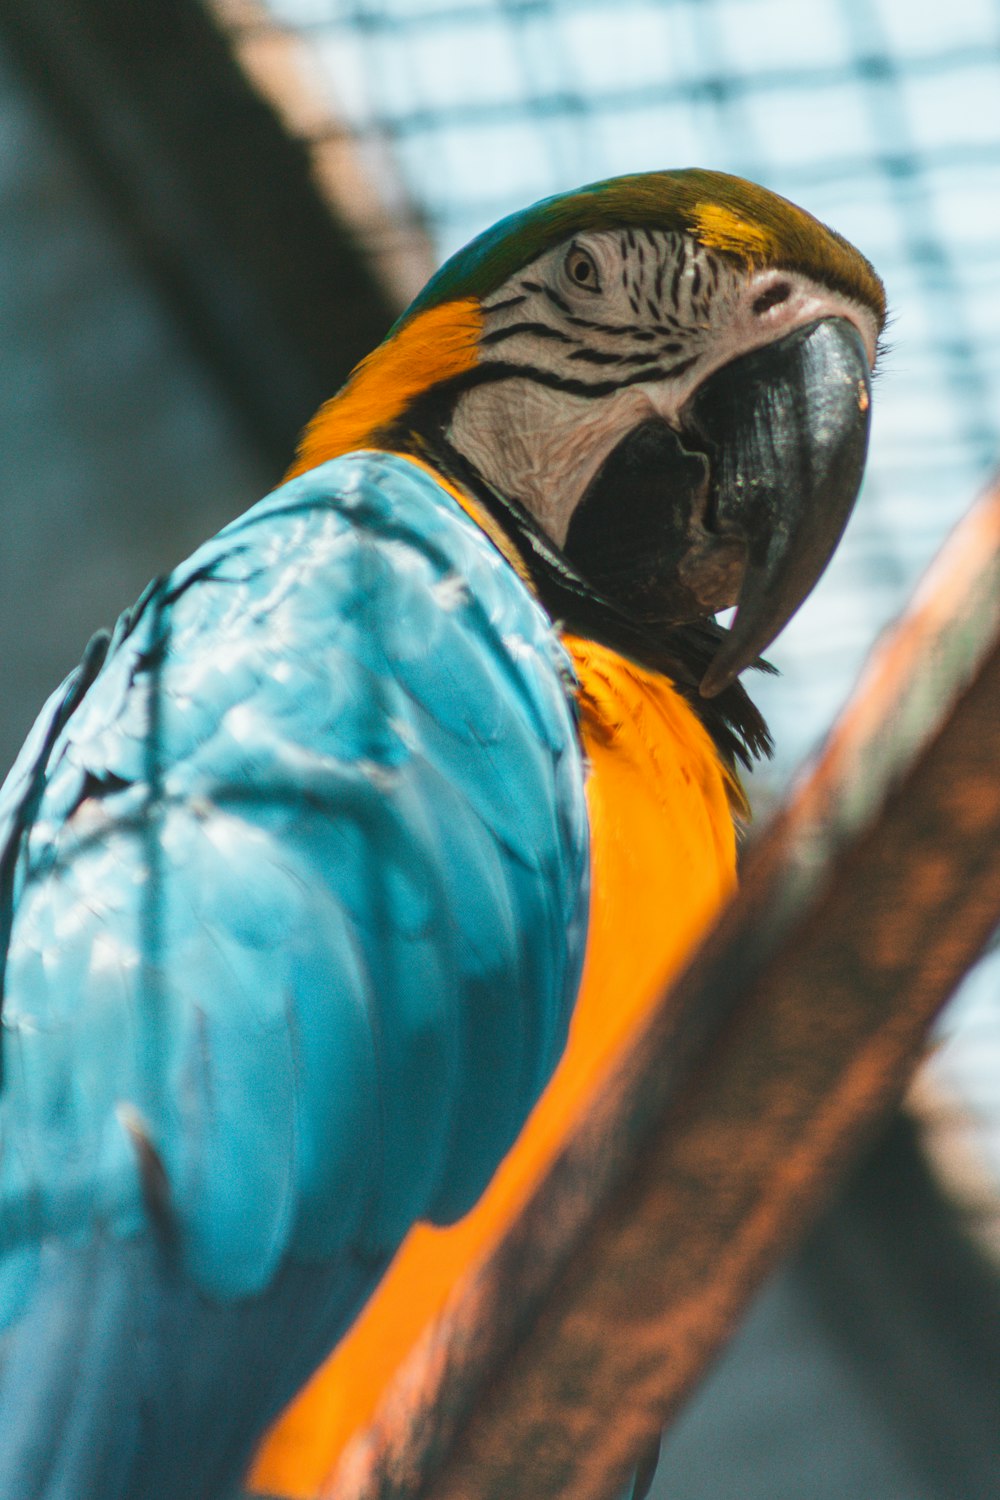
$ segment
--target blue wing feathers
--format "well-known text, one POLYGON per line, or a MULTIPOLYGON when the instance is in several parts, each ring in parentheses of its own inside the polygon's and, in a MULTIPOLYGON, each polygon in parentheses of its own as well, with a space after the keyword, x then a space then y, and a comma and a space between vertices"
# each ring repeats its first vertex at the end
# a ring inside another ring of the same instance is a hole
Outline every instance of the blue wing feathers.
POLYGON ((13 905, 4 999, 4 1077, 0 1115, 0 1491, 40 1500, 215 1496, 235 1480, 254 1438, 344 1330, 415 1219, 453 1219, 476 1200, 558 1060, 582 964, 587 896, 587 821, 565 659, 547 620, 504 561, 433 479, 403 459, 371 454, 343 458, 281 488, 153 587, 117 629, 105 666, 63 723, 55 695, 0 798, 13 905), (122 1109, 164 1172, 172 1232, 164 1237, 122 1109))

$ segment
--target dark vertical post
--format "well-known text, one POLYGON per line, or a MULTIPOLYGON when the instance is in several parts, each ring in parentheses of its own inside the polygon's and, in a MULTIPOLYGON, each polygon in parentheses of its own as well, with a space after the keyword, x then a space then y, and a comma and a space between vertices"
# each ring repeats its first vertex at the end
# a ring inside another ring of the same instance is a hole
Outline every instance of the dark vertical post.
POLYGON ((193 345, 228 389, 257 448, 267 453, 277 472, 289 461, 299 430, 319 404, 336 390, 352 366, 382 338, 397 311, 313 182, 307 147, 292 138, 249 82, 203 3, 191 0, 0 0, 0 32, 70 139, 193 345))

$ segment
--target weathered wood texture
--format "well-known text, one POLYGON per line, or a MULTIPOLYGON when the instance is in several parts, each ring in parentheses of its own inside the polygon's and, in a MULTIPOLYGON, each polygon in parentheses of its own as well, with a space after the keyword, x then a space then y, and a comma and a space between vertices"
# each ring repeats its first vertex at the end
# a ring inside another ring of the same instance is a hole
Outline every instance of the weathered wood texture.
POLYGON ((174 317, 242 414, 250 440, 279 474, 290 460, 298 434, 319 404, 333 394, 354 364, 381 340, 398 309, 372 273, 367 259, 317 190, 307 146, 292 139, 244 74, 201 0, 0 0, 0 31, 101 192, 121 233, 150 274, 174 317))
POLYGON ((900 624, 879 645, 828 744, 749 856, 741 891, 700 954, 626 1054, 510 1235, 457 1293, 443 1319, 413 1356, 372 1428, 350 1447, 327 1494, 342 1500, 509 1500, 515 1496, 606 1500, 649 1439, 670 1417, 733 1327, 762 1278, 791 1247, 881 1115, 898 1099, 936 1012, 980 951, 1000 913, 1000 487, 979 504, 951 539, 900 624))

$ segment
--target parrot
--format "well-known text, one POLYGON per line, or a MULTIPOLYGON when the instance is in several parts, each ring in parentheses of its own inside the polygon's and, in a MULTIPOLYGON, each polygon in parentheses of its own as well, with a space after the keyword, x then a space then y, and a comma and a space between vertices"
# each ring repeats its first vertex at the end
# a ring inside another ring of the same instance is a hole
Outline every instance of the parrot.
POLYGON ((737 833, 748 812, 739 773, 771 748, 766 725, 741 682, 822 575, 857 499, 869 436, 872 372, 886 315, 885 290, 869 262, 843 238, 771 191, 717 171, 687 169, 620 176, 552 197, 500 221, 449 259, 309 425, 284 483, 142 593, 49 699, 0 793, 0 1494, 31 1500, 218 1500, 240 1490, 317 1496, 396 1368, 467 1266, 504 1231, 630 1028, 658 996, 733 887, 737 833))

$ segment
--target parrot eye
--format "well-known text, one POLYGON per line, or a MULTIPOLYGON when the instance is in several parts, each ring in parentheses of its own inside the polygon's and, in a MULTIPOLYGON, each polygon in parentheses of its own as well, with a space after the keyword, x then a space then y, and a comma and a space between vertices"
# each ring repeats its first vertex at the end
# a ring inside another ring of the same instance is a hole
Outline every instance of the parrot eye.
POLYGON ((590 254, 580 246, 574 245, 569 248, 564 264, 566 274, 573 285, 592 292, 600 292, 601 288, 596 265, 590 254))
POLYGON ((791 286, 786 282, 778 281, 759 296, 753 303, 753 312, 757 315, 762 315, 773 307, 787 300, 791 293, 791 286))

